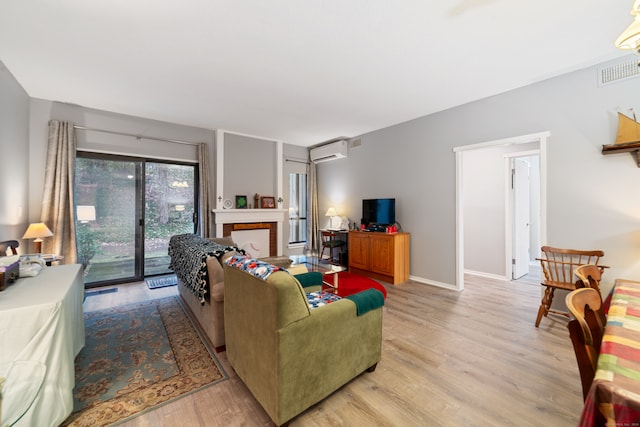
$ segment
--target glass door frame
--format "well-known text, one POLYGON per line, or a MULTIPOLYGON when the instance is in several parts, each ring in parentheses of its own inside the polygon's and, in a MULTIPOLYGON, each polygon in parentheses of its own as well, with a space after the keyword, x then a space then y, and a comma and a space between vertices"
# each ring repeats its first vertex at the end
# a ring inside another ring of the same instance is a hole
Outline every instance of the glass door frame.
MULTIPOLYGON (((75 157, 98 160, 131 162, 135 164, 135 178, 134 243, 135 247, 134 256, 134 276, 94 282, 85 283, 85 289, 145 280, 145 277, 151 277, 156 275, 145 276, 144 272, 145 252, 145 226, 146 218, 144 206, 145 201, 146 175, 146 163, 161 163, 175 165, 190 166, 194 168, 194 202, 193 233, 197 232, 200 219, 199 194, 199 163, 123 155, 82 151, 77 151, 75 157)), ((74 193, 75 191, 75 169, 74 171, 74 193)), ((161 275, 166 273, 155 274, 161 275)))

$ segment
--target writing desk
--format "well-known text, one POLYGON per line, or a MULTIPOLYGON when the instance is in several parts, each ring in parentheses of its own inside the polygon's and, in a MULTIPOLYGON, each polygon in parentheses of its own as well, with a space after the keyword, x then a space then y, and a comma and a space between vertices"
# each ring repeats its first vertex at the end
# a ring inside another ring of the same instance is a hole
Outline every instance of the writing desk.
POLYGON ((320 259, 324 252, 324 248, 329 248, 329 261, 333 263, 334 261, 333 250, 337 248, 340 252, 337 260, 339 264, 346 266, 347 262, 343 258, 348 245, 349 230, 331 229, 320 229, 321 254, 320 259))
POLYGON ((640 426, 640 282, 617 279, 614 286, 595 376, 587 397, 580 422, 580 426, 598 426, 602 425, 621 426, 640 426))
MULTIPOLYGON (((75 383, 74 359, 85 344, 84 320, 82 306, 84 295, 84 288, 81 265, 72 264, 42 268, 38 276, 19 279, 0 293, 0 367, 15 365, 15 361, 28 361, 39 362, 45 366, 44 378, 31 406, 15 425, 20 426, 59 426, 73 410, 73 390, 75 383)), ((17 384, 17 390, 29 385, 19 383, 32 381, 31 377, 19 375, 19 378, 12 378, 12 383, 17 384)), ((2 392, 7 400, 11 396, 12 390, 8 388, 2 392)), ((13 416, 3 412, 3 418, 13 416)))

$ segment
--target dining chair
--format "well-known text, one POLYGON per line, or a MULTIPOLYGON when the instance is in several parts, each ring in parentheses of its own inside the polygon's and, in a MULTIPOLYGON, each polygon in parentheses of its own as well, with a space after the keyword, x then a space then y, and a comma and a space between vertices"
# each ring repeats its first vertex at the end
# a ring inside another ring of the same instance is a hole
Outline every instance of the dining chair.
POLYGON ((334 249, 338 249, 346 247, 346 242, 338 238, 338 233, 326 230, 321 230, 321 242, 322 246, 321 250, 320 259, 323 259, 325 249, 329 249, 329 259, 332 263, 334 261, 334 257, 333 253, 334 249))
POLYGON ((603 267, 591 264, 579 265, 575 270, 574 273, 582 282, 583 287, 588 287, 596 289, 600 293, 599 285, 602 277, 603 267))
POLYGON ((580 374, 584 400, 587 396, 595 375, 606 319, 602 309, 602 301, 600 293, 595 288, 580 288, 571 292, 566 296, 565 301, 569 310, 574 317, 568 324, 569 335, 572 342, 580 374))
POLYGON ((600 250, 580 250, 556 248, 548 246, 541 247, 542 254, 541 258, 535 258, 540 261, 544 277, 541 284, 544 288, 544 291, 535 324, 537 328, 541 321, 542 317, 546 317, 550 313, 557 314, 570 317, 568 312, 552 308, 554 294, 557 289, 571 291, 583 287, 583 283, 580 279, 578 286, 574 277, 575 269, 581 265, 590 264, 597 266, 602 269, 607 267, 598 265, 600 258, 604 256, 604 252, 600 250))
POLYGON ((0 242, 0 256, 6 256, 17 255, 17 249, 19 246, 19 242, 15 240, 7 240, 9 241, 4 241, 0 242))

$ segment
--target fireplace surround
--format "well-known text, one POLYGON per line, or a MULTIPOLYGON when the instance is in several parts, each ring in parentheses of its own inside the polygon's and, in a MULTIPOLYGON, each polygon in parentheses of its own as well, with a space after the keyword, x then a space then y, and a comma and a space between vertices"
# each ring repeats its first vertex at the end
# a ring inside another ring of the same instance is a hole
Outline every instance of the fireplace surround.
POLYGON ((230 237, 232 231, 263 229, 269 230, 269 256, 283 256, 284 238, 283 231, 287 211, 283 209, 215 209, 213 211, 217 237, 230 237))

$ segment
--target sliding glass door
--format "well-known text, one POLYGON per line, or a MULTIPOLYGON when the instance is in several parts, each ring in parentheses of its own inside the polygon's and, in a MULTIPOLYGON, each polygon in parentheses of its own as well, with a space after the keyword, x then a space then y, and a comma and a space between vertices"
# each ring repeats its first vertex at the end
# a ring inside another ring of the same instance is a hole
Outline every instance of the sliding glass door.
POLYGON ((145 162, 144 211, 144 276, 164 274, 170 273, 169 267, 168 244, 170 239, 174 234, 194 233, 196 229, 195 219, 196 205, 196 173, 195 166, 152 162, 145 162))
POLYGON ((79 153, 76 163, 75 197, 76 201, 78 258, 85 268, 85 284, 92 286, 138 280, 148 276, 169 273, 168 241, 172 235, 196 232, 197 166, 128 157, 79 153))

